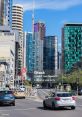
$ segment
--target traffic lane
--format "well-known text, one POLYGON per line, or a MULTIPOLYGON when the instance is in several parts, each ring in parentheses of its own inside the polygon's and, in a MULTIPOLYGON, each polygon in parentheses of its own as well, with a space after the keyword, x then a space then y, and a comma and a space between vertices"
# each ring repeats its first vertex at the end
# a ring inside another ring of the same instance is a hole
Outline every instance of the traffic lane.
POLYGON ((28 114, 28 117, 30 116, 31 111, 35 110, 35 108, 36 110, 39 105, 41 106, 43 105, 39 102, 35 103, 37 102, 31 100, 25 99, 16 99, 16 106, 0 106, 0 117, 4 116, 5 117, 5 116, 12 117, 18 117, 16 116, 21 117, 27 117, 28 114), (28 111, 29 111, 29 112, 28 113, 28 111))
POLYGON ((76 100, 77 106, 82 106, 82 99, 77 98, 76 100))
POLYGON ((82 112, 81 114, 82 109, 80 108, 75 109, 77 110, 68 110, 70 109, 66 110, 68 109, 62 110, 53 110, 55 111, 48 109, 50 110, 45 110, 41 107, 36 107, 38 108, 34 108, 22 109, 21 110, 19 109, 13 110, 2 113, 3 116, 4 114, 4 117, 6 116, 11 117, 18 117, 16 116, 21 117, 46 117, 44 116, 51 117, 55 117, 53 116, 58 117, 74 117, 72 116, 77 117, 82 117, 82 112))
POLYGON ((51 117, 55 117, 53 116, 58 117, 71 117, 75 116, 75 117, 79 116, 77 117, 82 117, 82 108, 78 106, 76 109, 77 110, 71 110, 67 109, 63 110, 65 109, 59 110, 54 110, 54 111, 50 109, 46 110, 43 109, 43 106, 41 102, 37 102, 30 100, 24 100, 20 99, 22 100, 16 100, 16 105, 15 107, 11 106, 8 106, 0 107, 0 112, 1 116, 0 117, 2 116, 7 117, 7 116, 10 117, 18 117, 16 116, 21 117, 39 117, 37 116, 42 117, 46 117, 44 116, 51 117))
MULTIPOLYGON (((6 106, 0 106, 0 117, 5 117, 5 116, 8 116, 8 117, 17 117, 18 116, 18 117, 24 117, 25 116, 25 111, 26 111, 26 115, 27 115, 27 113, 29 110, 33 110, 36 109, 36 108, 39 105, 38 102, 36 103, 34 101, 28 100, 27 99, 16 99, 16 106, 8 106, 7 104, 6 106)), ((27 116, 26 117, 27 117, 27 116)))
POLYGON ((0 111, 3 110, 3 109, 7 111, 8 110, 9 111, 10 109, 10 111, 18 109, 25 109, 26 107, 26 109, 30 108, 34 108, 38 106, 38 103, 40 104, 40 102, 35 103, 36 102, 28 99, 16 99, 16 106, 10 106, 8 105, 4 106, 0 106, 0 111))

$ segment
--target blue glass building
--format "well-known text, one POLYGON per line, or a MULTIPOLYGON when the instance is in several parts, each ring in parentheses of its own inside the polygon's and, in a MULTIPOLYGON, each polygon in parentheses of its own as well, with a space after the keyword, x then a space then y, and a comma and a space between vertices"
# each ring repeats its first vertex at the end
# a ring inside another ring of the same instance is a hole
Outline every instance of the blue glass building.
POLYGON ((34 58, 33 45, 33 37, 31 32, 29 33, 27 33, 26 38, 26 64, 27 72, 28 76, 32 77, 34 70, 34 58))

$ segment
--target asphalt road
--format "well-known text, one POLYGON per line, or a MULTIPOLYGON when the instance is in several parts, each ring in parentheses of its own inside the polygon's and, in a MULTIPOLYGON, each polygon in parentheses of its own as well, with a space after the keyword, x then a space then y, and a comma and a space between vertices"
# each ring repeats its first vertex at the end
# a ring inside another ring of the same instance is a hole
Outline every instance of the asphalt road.
POLYGON ((41 101, 38 100, 40 99, 36 100, 32 98, 33 99, 18 99, 16 100, 16 104, 15 108, 14 106, 3 106, 1 107, 0 105, 0 117, 82 117, 82 99, 77 99, 77 106, 75 110, 66 109, 60 110, 49 110, 51 109, 45 110, 44 111, 43 106, 41 101))

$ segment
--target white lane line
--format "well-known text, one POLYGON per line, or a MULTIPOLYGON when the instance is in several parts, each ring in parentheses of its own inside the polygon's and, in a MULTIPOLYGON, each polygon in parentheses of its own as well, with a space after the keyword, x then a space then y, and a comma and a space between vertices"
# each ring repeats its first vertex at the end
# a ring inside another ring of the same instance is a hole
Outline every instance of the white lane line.
POLYGON ((1 114, 1 116, 9 116, 9 114, 1 114))
POLYGON ((28 108, 26 109, 14 109, 14 110, 19 111, 23 111, 30 110, 34 110, 38 108, 28 108))
POLYGON ((43 102, 43 100, 39 99, 41 100, 37 99, 27 99, 30 100, 32 103, 32 101, 39 102, 43 102))
MULTIPOLYGON (((24 108, 24 109, 19 108, 17 109, 5 110, 0 110, 2 112, 15 111, 21 111, 34 110, 38 108, 26 108, 28 109, 24 108)), ((8 114, 3 114, 6 115, 8 114)))

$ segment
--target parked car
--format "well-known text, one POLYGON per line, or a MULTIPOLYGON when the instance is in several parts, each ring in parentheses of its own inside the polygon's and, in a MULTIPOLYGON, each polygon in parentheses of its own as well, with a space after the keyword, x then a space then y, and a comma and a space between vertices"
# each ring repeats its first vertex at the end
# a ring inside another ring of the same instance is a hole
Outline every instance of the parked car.
POLYGON ((4 91, 0 91, 0 104, 11 104, 9 105, 13 104, 11 105, 15 106, 15 98, 13 92, 9 90, 2 90, 4 91))
POLYGON ((20 89, 21 91, 25 91, 26 89, 24 85, 22 86, 21 84, 20 89))
POLYGON ((14 95, 16 99, 25 98, 26 96, 25 92, 21 90, 16 90, 15 92, 14 90, 14 95))
POLYGON ((43 106, 44 108, 51 107, 53 109, 61 107, 71 107, 71 109, 75 109, 76 107, 76 102, 75 98, 71 93, 67 92, 52 92, 51 95, 47 96, 46 97, 43 101, 43 106))
POLYGON ((79 89, 78 91, 78 95, 82 95, 82 89, 79 89))

